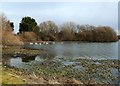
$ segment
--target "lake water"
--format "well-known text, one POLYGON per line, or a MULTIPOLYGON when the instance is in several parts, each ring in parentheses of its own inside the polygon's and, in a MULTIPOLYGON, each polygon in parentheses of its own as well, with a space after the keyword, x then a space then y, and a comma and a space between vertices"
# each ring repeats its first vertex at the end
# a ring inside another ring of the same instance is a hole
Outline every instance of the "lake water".
POLYGON ((93 59, 118 59, 118 42, 108 43, 88 43, 72 42, 56 42, 55 44, 51 44, 45 45, 46 44, 39 45, 41 44, 34 45, 36 44, 30 45, 26 45, 26 47, 37 49, 42 49, 46 50, 48 55, 52 55, 56 57, 57 56, 71 57, 75 58, 74 57, 88 58, 93 59))
MULTIPOLYGON (((120 40, 119 42, 105 43, 89 43, 73 42, 55 42, 48 44, 28 44, 30 45, 26 44, 25 46, 26 48, 39 49, 43 49, 48 53, 44 54, 35 56, 32 57, 32 59, 28 58, 29 57, 25 58, 19 57, 19 56, 15 58, 11 57, 11 58, 9 57, 7 61, 10 66, 14 66, 20 68, 26 68, 30 69, 32 66, 27 67, 29 66, 27 65, 31 65, 34 64, 38 65, 42 62, 46 62, 47 66, 49 66, 49 61, 60 61, 59 57, 60 58, 67 58, 78 59, 76 58, 87 59, 100 60, 109 59, 113 59, 118 60, 120 56, 120 51, 117 49, 120 48, 120 40)), ((64 65, 70 65, 75 63, 73 60, 73 62, 68 60, 63 62, 64 65)), ((79 70, 80 66, 77 66, 76 66, 76 68, 78 67, 79 70)))

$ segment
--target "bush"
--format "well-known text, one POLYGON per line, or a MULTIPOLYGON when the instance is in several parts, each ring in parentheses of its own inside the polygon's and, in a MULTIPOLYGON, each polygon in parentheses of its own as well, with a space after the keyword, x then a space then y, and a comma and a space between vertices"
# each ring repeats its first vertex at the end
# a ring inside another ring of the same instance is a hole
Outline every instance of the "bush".
POLYGON ((22 45, 23 43, 24 42, 20 41, 20 38, 18 36, 14 35, 12 31, 13 31, 12 26, 11 28, 10 22, 3 13, 1 16, 0 14, 0 21, 1 19, 0 28, 1 26, 0 31, 0 35, 2 35, 2 38, 0 38, 0 43, 1 41, 3 45, 22 45))
POLYGON ((18 36, 17 36, 12 33, 7 32, 3 32, 2 35, 2 44, 5 45, 23 45, 23 43, 18 36))
POLYGON ((89 28, 91 27, 85 28, 80 30, 79 35, 79 40, 82 41, 95 42, 113 42, 118 40, 117 34, 116 33, 111 27, 105 26, 98 26, 100 27, 89 28))
POLYGON ((63 24, 61 27, 61 32, 59 33, 61 36, 61 40, 64 41, 73 41, 75 38, 75 31, 74 33, 75 24, 71 22, 70 22, 63 24))
POLYGON ((19 35, 22 41, 25 42, 37 41, 37 35, 33 32, 25 32, 19 35))
POLYGON ((98 33, 94 36, 98 37, 96 39, 96 41, 104 42, 108 42, 117 41, 118 39, 116 32, 110 27, 106 26, 101 26, 103 27, 98 27, 96 28, 97 32, 98 33))
POLYGON ((57 39, 56 35, 58 27, 55 22, 54 24, 54 21, 46 21, 41 23, 40 23, 38 31, 39 33, 39 38, 43 40, 44 41, 56 41, 57 39))

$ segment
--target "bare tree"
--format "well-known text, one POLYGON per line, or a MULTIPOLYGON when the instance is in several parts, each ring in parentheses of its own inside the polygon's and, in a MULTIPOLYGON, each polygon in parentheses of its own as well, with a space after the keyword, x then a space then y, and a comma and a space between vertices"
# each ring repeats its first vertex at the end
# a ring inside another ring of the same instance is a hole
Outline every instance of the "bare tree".
POLYGON ((58 27, 57 24, 56 24, 52 21, 45 21, 47 22, 43 22, 39 25, 39 29, 40 37, 43 41, 44 40, 50 41, 51 39, 51 41, 56 40, 56 37, 55 37, 58 31, 57 32, 58 27))
POLYGON ((75 24, 71 22, 68 22, 64 24, 61 26, 62 31, 61 29, 62 39, 62 40, 69 41, 70 41, 74 40, 75 36, 75 33, 74 33, 76 29, 76 25, 75 24))
POLYGON ((4 14, 1 14, 0 17, 0 22, 1 20, 0 25, 0 31, 2 34, 2 38, 0 38, 1 39, 0 42, 4 45, 19 45, 20 43, 20 45, 24 43, 22 42, 21 42, 19 37, 14 35, 12 32, 13 30, 10 24, 10 22, 4 14))
POLYGON ((4 14, 1 14, 0 17, 0 30, 1 28, 3 32, 4 31, 12 32, 12 28, 10 24, 10 22, 4 14))

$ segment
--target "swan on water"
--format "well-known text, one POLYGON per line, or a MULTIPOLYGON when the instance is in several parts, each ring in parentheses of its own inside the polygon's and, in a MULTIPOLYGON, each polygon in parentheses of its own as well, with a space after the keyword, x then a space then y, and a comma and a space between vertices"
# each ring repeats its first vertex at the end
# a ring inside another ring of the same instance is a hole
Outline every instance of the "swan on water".
POLYGON ((55 44, 55 42, 52 43, 55 44))
POLYGON ((29 43, 32 44, 34 43, 29 43))
POLYGON ((35 43, 36 45, 38 44, 36 43, 35 43))
POLYGON ((48 42, 45 43, 48 44, 48 42))
POLYGON ((60 43, 63 44, 63 42, 60 43))

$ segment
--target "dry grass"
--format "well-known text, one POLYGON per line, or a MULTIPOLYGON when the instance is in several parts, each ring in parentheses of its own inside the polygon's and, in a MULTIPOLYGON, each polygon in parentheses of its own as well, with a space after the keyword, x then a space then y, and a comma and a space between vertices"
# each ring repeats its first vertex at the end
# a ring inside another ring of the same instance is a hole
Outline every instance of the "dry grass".
POLYGON ((3 32, 2 35, 2 44, 5 45, 23 45, 23 43, 24 42, 20 41, 20 38, 12 33, 7 32, 3 32))

